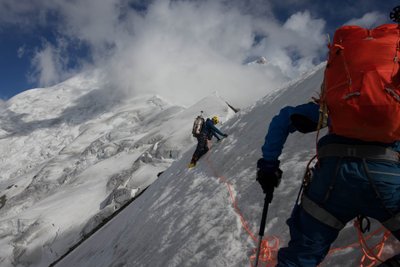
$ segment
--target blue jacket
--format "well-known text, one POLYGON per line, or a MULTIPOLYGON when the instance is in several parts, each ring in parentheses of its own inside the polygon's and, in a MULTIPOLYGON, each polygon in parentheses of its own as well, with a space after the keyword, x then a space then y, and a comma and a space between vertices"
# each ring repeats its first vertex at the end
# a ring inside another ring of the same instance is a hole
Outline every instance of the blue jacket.
MULTIPOLYGON (((304 115, 312 121, 318 124, 319 116, 319 105, 313 102, 300 105, 294 107, 288 106, 281 109, 280 113, 273 118, 269 126, 264 145, 262 147, 262 154, 264 159, 270 161, 274 161, 278 159, 282 152, 283 147, 289 134, 294 132, 297 130, 294 126, 291 120, 291 116, 294 114, 304 115)), ((351 144, 372 144, 386 146, 400 152, 400 141, 389 144, 385 144, 374 142, 368 142, 347 138, 333 134, 328 134, 319 140, 318 146, 330 143, 351 144)))
POLYGON ((201 133, 205 135, 206 135, 207 139, 210 140, 212 139, 212 136, 215 136, 219 141, 220 139, 221 138, 217 135, 225 136, 225 134, 221 132, 218 128, 214 126, 214 124, 211 119, 207 118, 204 126, 201 133))
MULTIPOLYGON (((311 181, 305 190, 303 195, 315 204, 306 210, 303 205, 304 197, 301 205, 296 204, 290 218, 287 222, 290 228, 291 240, 286 247, 279 250, 278 255, 278 266, 318 266, 327 253, 332 241, 336 239, 340 230, 327 225, 325 220, 320 219, 315 215, 327 214, 334 217, 334 221, 345 224, 359 214, 376 219, 381 222, 395 221, 392 232, 395 237, 400 241, 400 232, 395 224, 398 220, 400 209, 400 166, 398 162, 374 160, 351 160, 326 159, 324 163, 313 169, 311 181)), ((269 161, 274 161, 278 160, 285 142, 289 134, 301 129, 306 133, 304 125, 312 125, 307 129, 314 130, 319 118, 319 104, 309 103, 293 107, 285 107, 272 119, 262 148, 263 158, 269 161), (306 123, 300 123, 299 115, 306 118, 306 123), (312 123, 308 124, 310 119, 312 123)), ((328 133, 317 142, 319 147, 328 144, 341 144, 362 145, 367 144, 384 146, 400 152, 400 141, 389 144, 362 141, 328 133)), ((399 253, 396 257, 400 257, 399 253)))

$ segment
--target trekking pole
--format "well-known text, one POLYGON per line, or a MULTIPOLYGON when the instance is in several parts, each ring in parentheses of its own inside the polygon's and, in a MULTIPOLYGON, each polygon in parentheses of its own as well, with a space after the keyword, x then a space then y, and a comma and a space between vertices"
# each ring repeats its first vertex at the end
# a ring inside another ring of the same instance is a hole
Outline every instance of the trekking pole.
POLYGON ((259 231, 259 235, 258 246, 256 256, 255 267, 259 266, 258 265, 259 257, 261 249, 262 240, 264 235, 265 228, 267 215, 269 206, 269 203, 273 202, 272 201, 273 193, 274 189, 273 186, 266 194, 265 196, 264 205, 263 209, 261 222, 259 231))

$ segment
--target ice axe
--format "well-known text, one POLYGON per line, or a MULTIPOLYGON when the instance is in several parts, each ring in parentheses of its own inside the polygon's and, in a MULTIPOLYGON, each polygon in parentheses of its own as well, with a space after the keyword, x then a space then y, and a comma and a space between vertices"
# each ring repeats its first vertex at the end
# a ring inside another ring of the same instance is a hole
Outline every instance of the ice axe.
POLYGON ((256 267, 258 266, 258 264, 261 248, 263 236, 264 236, 266 221, 268 210, 269 205, 272 201, 274 189, 274 187, 271 187, 266 193, 264 201, 264 205, 262 215, 261 224, 260 222, 259 237, 257 251, 256 255, 255 266, 256 267))

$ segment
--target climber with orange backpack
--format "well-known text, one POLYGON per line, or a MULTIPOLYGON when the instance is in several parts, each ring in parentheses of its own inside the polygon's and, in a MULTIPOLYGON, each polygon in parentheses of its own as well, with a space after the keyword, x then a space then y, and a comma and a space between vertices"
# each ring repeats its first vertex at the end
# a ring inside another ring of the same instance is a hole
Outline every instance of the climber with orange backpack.
POLYGON ((192 132, 193 136, 197 138, 198 143, 189 165, 189 168, 195 167, 198 160, 205 154, 206 154, 209 149, 208 145, 208 141, 212 139, 213 136, 217 138, 218 142, 222 139, 218 136, 220 135, 224 138, 228 136, 228 135, 220 131, 215 125, 219 123, 219 119, 218 116, 214 116, 210 119, 208 117, 205 121, 201 114, 195 119, 192 132))
MULTIPOLYGON (((265 202, 271 202, 274 188, 278 186, 282 175, 279 158, 288 135, 296 131, 304 133, 316 131, 327 125, 330 132, 319 140, 317 146, 317 162, 304 184, 300 203, 296 203, 288 222, 291 239, 287 246, 279 250, 277 266, 318 266, 327 254, 332 243, 347 223, 360 215, 376 219, 400 241, 400 77, 400 26, 396 24, 385 24, 373 29, 366 29, 356 26, 343 26, 336 30, 333 41, 329 46, 329 55, 319 101, 292 107, 285 107, 271 121, 262 150, 262 157, 257 162, 257 180, 268 197, 265 202)), ((379 266, 400 266, 400 253, 384 262, 379 266)), ((400 7, 396 7, 391 14, 391 19, 400 24, 400 7)))

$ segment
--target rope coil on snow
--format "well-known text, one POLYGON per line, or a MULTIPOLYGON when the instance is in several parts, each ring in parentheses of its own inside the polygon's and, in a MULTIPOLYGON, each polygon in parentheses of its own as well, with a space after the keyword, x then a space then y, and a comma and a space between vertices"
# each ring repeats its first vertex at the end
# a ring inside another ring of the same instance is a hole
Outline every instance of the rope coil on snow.
MULTIPOLYGON (((271 267, 276 266, 277 262, 277 253, 279 249, 280 243, 279 239, 277 237, 273 236, 267 236, 261 243, 261 248, 258 262, 263 264, 263 266, 267 267, 271 267)), ((250 258, 250 263, 253 267, 253 263, 256 259, 257 248, 253 248, 253 254, 250 258)))

